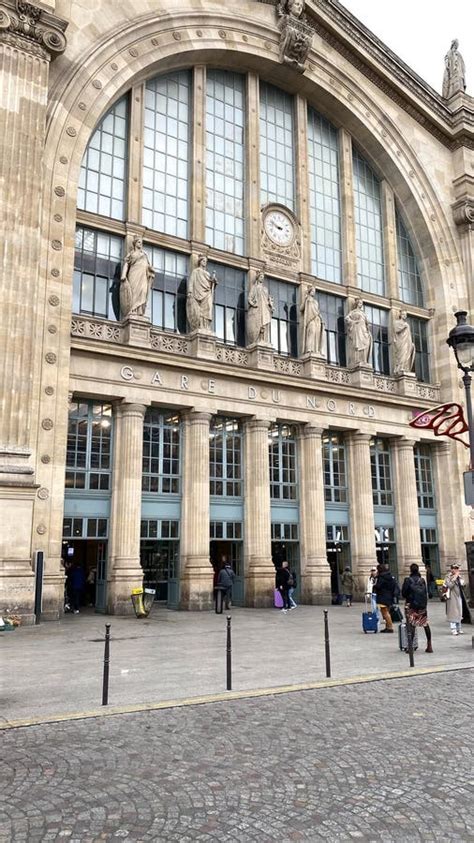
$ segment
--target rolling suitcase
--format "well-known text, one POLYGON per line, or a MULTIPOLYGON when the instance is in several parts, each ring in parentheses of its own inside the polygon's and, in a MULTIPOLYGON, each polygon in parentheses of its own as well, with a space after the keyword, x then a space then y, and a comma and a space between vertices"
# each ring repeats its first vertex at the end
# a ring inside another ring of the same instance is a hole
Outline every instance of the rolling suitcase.
POLYGON ((279 609, 283 608, 284 604, 283 598, 281 593, 280 590, 275 588, 274 591, 274 606, 279 609))
POLYGON ((365 634, 369 632, 378 633, 378 619, 377 612, 373 612, 371 609, 371 604, 368 600, 366 594, 365 601, 365 610, 362 614, 362 627, 365 634))
MULTIPOLYGON (((407 626, 405 622, 401 622, 399 626, 398 634, 399 636, 399 648, 401 651, 408 652, 408 641, 407 626)), ((418 647, 417 630, 415 627, 413 638, 413 651, 417 650, 418 647)))

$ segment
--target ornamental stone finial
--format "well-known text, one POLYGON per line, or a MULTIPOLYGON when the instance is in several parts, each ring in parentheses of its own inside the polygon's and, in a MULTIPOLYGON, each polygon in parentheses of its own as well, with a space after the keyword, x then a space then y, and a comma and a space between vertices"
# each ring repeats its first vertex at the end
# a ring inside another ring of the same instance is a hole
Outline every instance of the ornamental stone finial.
POLYGON ((466 88, 465 73, 465 63, 458 49, 459 45, 459 41, 455 38, 452 42, 449 50, 445 57, 445 66, 442 89, 442 96, 447 99, 460 92, 463 94, 466 88))
POLYGON ((31 3, 20 0, 0 0, 0 42, 6 43, 19 49, 49 60, 63 53, 66 47, 66 39, 64 33, 68 25, 66 21, 31 3))

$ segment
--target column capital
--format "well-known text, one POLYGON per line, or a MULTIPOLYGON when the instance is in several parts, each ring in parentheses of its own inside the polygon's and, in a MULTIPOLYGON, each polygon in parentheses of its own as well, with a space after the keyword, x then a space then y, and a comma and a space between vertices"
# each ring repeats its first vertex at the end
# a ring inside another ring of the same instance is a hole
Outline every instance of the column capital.
POLYGON ((365 443, 369 444, 372 439, 374 434, 364 432, 355 430, 356 431, 350 431, 346 434, 348 441, 357 444, 361 444, 365 443))
POLYGON ((117 405, 117 412, 122 418, 127 417, 139 417, 143 419, 148 408, 147 406, 142 404, 136 403, 123 402, 117 405))
POLYGON ((247 430, 256 431, 264 431, 268 432, 271 423, 268 419, 249 418, 251 419, 246 419, 244 423, 247 430))
POLYGON ((182 413, 182 417, 184 421, 187 421, 192 424, 207 424, 209 425, 213 416, 209 413, 198 411, 190 410, 182 413))
POLYGON ((400 451, 405 449, 410 450, 414 450, 415 446, 418 444, 418 440, 405 437, 395 438, 391 439, 391 443, 395 448, 395 449, 400 451))
POLYGON ((66 48, 66 39, 64 33, 68 25, 66 21, 49 12, 23 0, 3 0, 0 4, 0 42, 47 60, 51 60, 63 53, 66 48))
POLYGON ((302 438, 306 439, 310 439, 314 438, 317 439, 321 439, 324 432, 324 428, 313 425, 311 423, 307 423, 300 426, 299 433, 302 438))

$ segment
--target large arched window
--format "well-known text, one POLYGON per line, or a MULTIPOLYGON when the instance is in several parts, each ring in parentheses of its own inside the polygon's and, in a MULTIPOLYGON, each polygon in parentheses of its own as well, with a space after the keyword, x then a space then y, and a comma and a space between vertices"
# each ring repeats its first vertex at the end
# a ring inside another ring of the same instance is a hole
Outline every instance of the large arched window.
POLYGON ((419 307, 423 307, 423 295, 421 279, 416 258, 408 233, 397 209, 396 215, 397 250, 399 291, 400 299, 405 302, 419 307))
POLYGON ((358 279, 361 289, 381 296, 385 296, 385 275, 381 194, 380 182, 372 169, 364 158, 354 149, 353 159, 354 197, 358 279))

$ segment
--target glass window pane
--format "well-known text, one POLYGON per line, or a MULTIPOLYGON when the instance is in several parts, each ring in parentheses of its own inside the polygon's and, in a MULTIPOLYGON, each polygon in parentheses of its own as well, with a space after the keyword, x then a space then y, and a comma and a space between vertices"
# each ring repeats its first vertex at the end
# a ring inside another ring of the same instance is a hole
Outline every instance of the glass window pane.
POLYGON ((295 201, 295 165, 293 97, 272 85, 260 82, 260 159, 261 181, 261 205, 273 202, 281 203, 294 211, 295 201))
POLYGON ((355 149, 353 155, 353 172, 356 238, 359 285, 361 289, 383 296, 385 295, 385 272, 383 242, 383 232, 381 198, 380 182, 370 166, 355 149))
POLYGON ((312 273, 321 279, 341 283, 341 223, 340 216, 338 131, 326 119, 313 109, 308 108, 308 158, 310 209, 312 273))
POLYGON ((86 149, 81 166, 80 182, 81 188, 78 194, 78 208, 121 220, 124 219, 126 190, 126 145, 125 140, 128 135, 128 104, 127 97, 123 97, 105 116, 95 131, 86 149), (109 176, 114 173, 113 183, 109 176))

